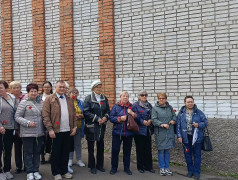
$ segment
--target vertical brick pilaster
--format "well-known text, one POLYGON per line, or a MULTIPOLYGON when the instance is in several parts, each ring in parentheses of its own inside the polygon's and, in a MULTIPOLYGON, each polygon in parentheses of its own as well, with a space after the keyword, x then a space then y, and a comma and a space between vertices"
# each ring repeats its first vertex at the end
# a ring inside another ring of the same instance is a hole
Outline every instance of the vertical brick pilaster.
POLYGON ((99 40, 100 62, 100 78, 103 83, 103 86, 104 92, 108 98, 109 99, 110 107, 115 104, 115 98, 116 100, 115 91, 115 60, 114 33, 114 7, 113 0, 99 0, 98 8, 99 10, 99 40))
POLYGON ((13 79, 13 46, 12 23, 12 1, 10 0, 1 0, 1 45, 2 65, 2 79, 8 82, 12 81, 13 79))
POLYGON ((33 0, 32 3, 32 18, 33 38, 33 64, 34 82, 40 85, 46 80, 46 57, 45 52, 46 54, 45 43, 45 15, 44 0, 33 0))
POLYGON ((70 87, 74 87, 74 51, 73 22, 73 0, 60 0, 60 38, 61 58, 61 79, 66 81, 69 83, 70 87))

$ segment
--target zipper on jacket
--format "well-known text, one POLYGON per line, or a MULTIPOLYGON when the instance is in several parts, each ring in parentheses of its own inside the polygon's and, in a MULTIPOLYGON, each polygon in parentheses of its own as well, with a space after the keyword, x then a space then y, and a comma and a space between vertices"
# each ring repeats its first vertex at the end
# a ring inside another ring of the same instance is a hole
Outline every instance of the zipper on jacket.
MULTIPOLYGON (((126 120, 124 123, 124 135, 125 137, 125 132, 126 120)), ((124 108, 124 117, 125 115, 125 106, 124 108)))

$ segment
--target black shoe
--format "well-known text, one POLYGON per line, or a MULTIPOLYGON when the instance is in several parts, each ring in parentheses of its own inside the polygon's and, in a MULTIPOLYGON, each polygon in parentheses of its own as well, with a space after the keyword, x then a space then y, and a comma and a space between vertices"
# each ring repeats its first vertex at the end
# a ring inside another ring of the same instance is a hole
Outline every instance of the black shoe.
POLYGON ((138 170, 140 173, 144 173, 144 170, 142 169, 138 169, 138 170))
POLYGON ((147 171, 150 171, 148 172, 155 173, 155 170, 153 169, 151 169, 147 171))
POLYGON ((193 174, 192 172, 188 172, 187 177, 192 178, 193 174))
POLYGON ((125 170, 123 171, 129 175, 132 175, 132 171, 131 173, 130 169, 125 170))
POLYGON ((99 171, 104 172, 105 172, 105 169, 103 168, 97 168, 99 171))
POLYGON ((16 174, 20 174, 22 171, 22 169, 18 169, 18 167, 15 172, 16 174))
POLYGON ((111 169, 110 172, 111 176, 112 175, 116 174, 117 170, 111 169))
POLYGON ((96 168, 92 168, 90 171, 92 174, 96 174, 97 172, 96 168))

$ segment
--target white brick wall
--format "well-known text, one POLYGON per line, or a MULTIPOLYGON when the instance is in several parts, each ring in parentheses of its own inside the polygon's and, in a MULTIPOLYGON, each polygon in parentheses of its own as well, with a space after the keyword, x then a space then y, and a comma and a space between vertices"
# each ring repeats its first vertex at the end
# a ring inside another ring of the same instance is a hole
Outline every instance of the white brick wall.
POLYGON ((13 74, 14 80, 18 80, 23 83, 27 82, 28 83, 33 81, 33 55, 32 22, 32 9, 31 0, 12 0, 12 11, 13 43, 13 58, 14 62, 13 69, 13 74))
POLYGON ((74 11, 74 41, 75 73, 75 85, 80 91, 81 98, 83 98, 91 92, 90 86, 92 81, 96 79, 100 79, 99 51, 99 45, 98 12, 98 1, 96 0, 85 1, 79 0, 73 0, 74 7, 73 5, 74 11))
POLYGON ((193 95, 195 99, 195 103, 205 112, 208 117, 227 118, 238 118, 238 98, 236 98, 238 89, 238 27, 238 0, 233 0, 229 1, 221 0, 215 2, 196 0, 182 0, 178 1, 174 0, 159 1, 151 0, 136 1, 138 0, 115 0, 115 45, 117 89, 116 88, 117 97, 122 90, 129 90, 132 102, 137 100, 136 95, 140 89, 146 89, 149 94, 149 101, 153 104, 157 100, 156 95, 159 92, 164 91, 168 93, 168 100, 174 108, 179 109, 183 104, 183 100, 186 95, 193 95))
POLYGON ((45 0, 45 30, 46 50, 46 79, 54 84, 56 81, 61 79, 61 75, 60 52, 60 29, 59 22, 60 24, 59 7, 59 1, 57 0, 45 0))

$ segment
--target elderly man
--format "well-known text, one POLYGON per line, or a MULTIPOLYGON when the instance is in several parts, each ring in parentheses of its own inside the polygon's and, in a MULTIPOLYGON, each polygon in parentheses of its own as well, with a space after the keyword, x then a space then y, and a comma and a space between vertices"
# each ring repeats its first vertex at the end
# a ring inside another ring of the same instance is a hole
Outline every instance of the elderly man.
MULTIPOLYGON (((14 138, 13 136, 14 144, 15 156, 16 172, 17 174, 21 173, 22 169, 23 160, 22 159, 22 139, 20 137, 19 129, 18 127, 15 131, 14 138)), ((9 85, 11 93, 12 94, 14 95, 18 102, 19 103, 21 103, 19 102, 27 97, 28 96, 21 92, 22 87, 20 82, 18 81, 12 81, 9 85)))
POLYGON ((68 166, 70 147, 70 136, 74 136, 76 132, 77 125, 76 118, 76 114, 73 99, 65 95, 66 91, 66 85, 64 81, 60 80, 56 82, 55 89, 55 93, 47 97, 45 101, 44 101, 42 114, 43 116, 43 121, 46 128, 49 132, 49 136, 53 139, 51 159, 51 170, 55 180, 62 180, 62 176, 67 179, 71 179, 72 175, 68 171, 68 166))

